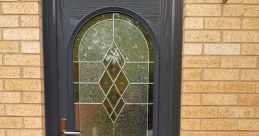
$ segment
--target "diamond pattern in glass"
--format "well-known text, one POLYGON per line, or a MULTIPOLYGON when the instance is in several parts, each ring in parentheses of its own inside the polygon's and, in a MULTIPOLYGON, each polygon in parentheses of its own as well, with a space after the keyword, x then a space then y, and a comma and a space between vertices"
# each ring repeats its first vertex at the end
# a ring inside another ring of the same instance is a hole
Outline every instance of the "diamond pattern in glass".
POLYGON ((129 83, 124 73, 122 72, 120 72, 120 73, 115 83, 115 84, 117 87, 121 95, 122 95, 124 91, 128 85, 129 83))
POLYGON ((106 70, 102 77, 99 83, 105 94, 107 94, 113 83, 110 77, 107 72, 106 70))
POLYGON ((115 62, 111 61, 109 65, 107 70, 108 70, 109 73, 113 80, 115 80, 115 79, 120 71, 121 70, 116 60, 115 62))
POLYGON ((110 91, 107 97, 111 104, 114 109, 116 105, 121 97, 116 87, 114 86, 113 86, 110 91))

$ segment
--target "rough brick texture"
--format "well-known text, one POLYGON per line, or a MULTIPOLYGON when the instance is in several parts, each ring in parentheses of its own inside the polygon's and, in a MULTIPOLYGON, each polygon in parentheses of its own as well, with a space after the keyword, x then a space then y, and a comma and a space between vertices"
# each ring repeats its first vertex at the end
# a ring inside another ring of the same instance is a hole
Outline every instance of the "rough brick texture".
POLYGON ((259 0, 228 0, 227 4, 222 4, 222 0, 184 0, 184 33, 183 56, 182 94, 181 123, 181 136, 259 136, 259 81, 259 30, 259 0))
MULTIPOLYGON (((43 86, 42 62, 41 37, 42 33, 41 26, 41 0, 0 0, 0 77, 0 136, 44 136, 44 115, 43 86)), ((248 21, 248 27, 251 27, 251 21, 248 21)))

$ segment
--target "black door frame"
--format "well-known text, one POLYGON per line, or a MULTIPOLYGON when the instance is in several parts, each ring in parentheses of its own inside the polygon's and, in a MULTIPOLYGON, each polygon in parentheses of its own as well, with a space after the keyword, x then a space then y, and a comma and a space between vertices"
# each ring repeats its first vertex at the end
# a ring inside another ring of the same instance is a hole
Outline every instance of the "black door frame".
MULTIPOLYGON (((160 67, 160 71, 159 75, 165 77, 160 80, 159 98, 158 105, 164 105, 158 107, 159 113, 159 118, 154 126, 157 130, 155 136, 180 136, 180 109, 181 75, 181 70, 182 42, 182 36, 183 4, 183 0, 161 0, 161 6, 160 35, 157 40, 160 47, 161 53, 160 59, 160 64, 167 64, 160 67)), ((45 89, 45 113, 46 119, 45 123, 46 127, 46 136, 57 136, 59 133, 60 121, 59 104, 58 81, 58 73, 59 73, 57 57, 57 37, 58 39, 57 30, 58 25, 57 22, 57 4, 59 0, 43 0, 43 45, 44 55, 45 89)))

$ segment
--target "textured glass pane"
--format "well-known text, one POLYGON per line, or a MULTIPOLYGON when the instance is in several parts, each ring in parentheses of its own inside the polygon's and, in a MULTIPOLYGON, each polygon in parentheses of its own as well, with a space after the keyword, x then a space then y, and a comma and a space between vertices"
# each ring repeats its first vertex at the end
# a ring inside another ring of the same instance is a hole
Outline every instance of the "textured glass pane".
POLYGON ((81 136, 113 136, 113 124, 109 116, 105 110, 102 105, 93 105, 81 104, 79 108, 80 111, 78 116, 80 116, 80 120, 81 136))
POLYGON ((148 46, 145 39, 141 33, 140 33, 139 29, 130 23, 123 21, 125 20, 120 20, 116 19, 115 22, 115 40, 125 59, 125 61, 148 61, 148 46))
POLYGON ((128 63, 126 64, 125 65, 125 66, 123 70, 128 78, 130 82, 134 82, 147 83, 149 82, 149 78, 148 63, 128 63))
POLYGON ((112 42, 112 35, 113 31, 112 24, 112 20, 106 20, 96 24, 88 30, 82 38, 79 47, 79 60, 82 61, 101 61, 103 57, 107 51, 112 42))
POLYGON ((148 89, 148 84, 130 84, 126 90, 123 96, 124 99, 126 103, 147 103, 147 101, 148 93, 147 95, 148 89))
POLYGON ((100 63, 80 63, 79 71, 80 73, 80 82, 98 82, 101 76, 104 71, 104 66, 100 63))
POLYGON ((153 41, 149 32, 141 22, 132 17, 118 13, 105 13, 97 16, 89 20, 80 30, 74 42, 73 55, 74 67, 73 65, 74 87, 75 115, 75 122, 76 128, 82 131, 81 136, 153 136, 153 92, 155 52, 153 48, 153 41))
POLYGON ((103 100, 105 96, 104 95, 104 94, 98 84, 80 84, 79 89, 79 101, 82 103, 102 103, 103 100))
POLYGON ((123 136, 146 136, 147 132, 147 106, 145 105, 125 105, 125 106, 119 117, 117 119, 115 123, 114 136, 122 136, 123 133, 123 136))

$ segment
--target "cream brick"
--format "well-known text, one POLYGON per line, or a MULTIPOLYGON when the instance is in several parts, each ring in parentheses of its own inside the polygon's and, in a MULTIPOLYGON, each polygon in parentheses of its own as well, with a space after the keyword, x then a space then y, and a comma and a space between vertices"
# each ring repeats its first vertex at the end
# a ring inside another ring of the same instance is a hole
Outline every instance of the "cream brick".
POLYGON ((35 2, 9 2, 11 3, 7 2, 9 3, 2 3, 2 12, 5 14, 37 14, 39 11, 39 4, 35 2))
POLYGON ((238 100, 240 105, 249 105, 258 106, 259 104, 259 95, 257 94, 242 94, 244 95, 240 95, 239 100, 238 100))
POLYGON ((1 70, 0 74, 0 78, 19 78, 20 76, 20 68, 18 67, 0 67, 0 72, 1 70))
POLYGON ((181 109, 181 117, 184 118, 216 118, 217 116, 217 107, 201 107, 187 106, 183 106, 181 109))
POLYGON ((27 128, 42 128, 43 127, 42 122, 43 119, 40 117, 25 117, 24 120, 24 127, 27 128))
POLYGON ((0 57, 0 64, 1 66, 3 62, 2 61, 3 58, 1 54, 0 57))
MULTIPOLYGON (((182 94, 181 104, 184 105, 200 105, 201 96, 198 94, 182 94)), ((259 117, 259 114, 258 115, 259 117)))
POLYGON ((18 16, 14 15, 16 16, 5 15, 1 15, 0 18, 0 27, 18 27, 19 25, 18 20, 18 16))
POLYGON ((259 2, 259 0, 244 0, 244 3, 253 4, 258 4, 259 2))
POLYGON ((18 54, 20 55, 5 55, 4 62, 5 60, 5 65, 21 65, 36 66, 40 66, 40 55, 31 55, 25 54, 27 55, 18 54))
POLYGON ((242 54, 245 55, 259 55, 259 44, 243 44, 242 47, 242 54))
POLYGON ((244 18, 243 23, 243 29, 255 29, 253 30, 258 29, 259 29, 259 24, 258 26, 259 22, 259 19, 257 18, 244 18))
POLYGON ((24 67, 23 70, 23 77, 26 78, 41 78, 41 73, 42 71, 40 67, 24 67))
POLYGON ((239 108, 237 107, 231 107, 227 106, 229 107, 219 107, 219 117, 224 118, 238 118, 239 116, 239 108))
POLYGON ((237 130, 237 120, 231 119, 202 119, 201 122, 201 129, 204 130, 237 130))
POLYGON ((0 41, 0 53, 17 53, 18 51, 18 42, 8 41, 0 41))
POLYGON ((221 7, 220 5, 216 5, 202 4, 189 4, 185 6, 185 10, 186 12, 185 11, 186 16, 220 16, 221 14, 221 7))
POLYGON ((34 41, 30 42, 29 41, 25 42, 21 42, 21 52, 24 53, 40 53, 40 49, 41 51, 40 46, 40 42, 38 41, 34 41))
POLYGON ((249 57, 241 56, 235 57, 231 56, 233 57, 221 57, 221 67, 226 68, 256 68, 257 60, 257 58, 255 57, 249 57))
POLYGON ((184 50, 183 54, 186 55, 198 55, 202 54, 202 44, 197 44, 191 43, 187 44, 188 43, 184 44, 184 50))
POLYGON ((259 9, 258 11, 259 6, 257 5, 230 5, 226 4, 225 6, 224 4, 223 11, 224 9, 223 14, 225 16, 252 16, 256 17, 254 16, 259 16, 259 9))
POLYGON ((0 128, 21 128, 22 126, 22 118, 14 117, 0 117, 0 128))
POLYGON ((239 136, 259 136, 258 133, 259 135, 259 133, 255 132, 251 132, 243 131, 244 132, 240 131, 239 134, 239 136))
POLYGON ((241 71, 241 80, 259 80, 259 70, 249 69, 245 69, 241 71))
POLYGON ((240 54, 240 44, 223 44, 217 43, 219 44, 205 44, 204 47, 204 54, 211 55, 236 55, 240 54))
POLYGON ((8 134, 5 136, 43 136, 43 130, 41 129, 8 129, 6 134, 8 134))
POLYGON ((184 28, 187 29, 202 29, 203 27, 203 18, 199 17, 199 18, 192 17, 188 17, 184 19, 185 25, 184 23, 184 28))
POLYGON ((3 38, 6 40, 39 40, 40 35, 39 37, 40 32, 38 28, 12 28, 8 29, 3 29, 3 38))
POLYGON ((200 130, 200 120, 198 119, 182 119, 181 122, 181 129, 184 130, 200 130))
POLYGON ((240 107, 239 110, 239 117, 242 118, 252 118, 256 115, 254 115, 255 111, 253 107, 240 107))
POLYGON ((183 92, 196 93, 207 93, 218 92, 218 83, 216 82, 183 82, 182 86, 183 86, 182 90, 183 92))
POLYGON ((258 118, 259 118, 259 107, 256 107, 255 112, 255 117, 258 118))
POLYGON ((205 29, 240 29, 241 27, 241 20, 238 18, 205 18, 205 29))
POLYGON ((220 40, 220 32, 218 31, 206 31, 208 30, 201 31, 193 30, 189 30, 187 31, 186 29, 185 34, 185 42, 219 42, 220 40))
POLYGON ((239 70, 233 69, 205 69, 204 72, 204 79, 207 80, 238 80, 239 78, 239 70))
MULTIPOLYGON (((5 105, 0 105, 0 116, 4 116, 5 114, 5 105)), ((1 130, 1 129, 0 128, 0 130, 1 130)), ((1 133, 0 132, 0 134, 1 134, 1 133)))
POLYGON ((217 132, 213 132, 203 131, 181 131, 181 136, 217 136, 217 132))
POLYGON ((239 123, 238 128, 240 130, 259 130, 259 119, 242 119, 238 121, 238 125, 239 123))
POLYGON ((203 96, 202 94, 201 103, 203 105, 237 105, 237 101, 238 99, 237 95, 229 94, 204 94, 203 96))
POLYGON ((5 130, 4 129, 0 129, 0 134, 1 136, 5 136, 5 130))
POLYGON ((37 104, 32 105, 28 104, 11 104, 13 105, 8 105, 6 108, 6 115, 9 116, 41 116, 43 115, 42 110, 42 106, 40 105, 35 105, 37 104))
POLYGON ((3 90, 3 82, 4 81, 0 80, 0 91, 3 90))
POLYGON ((251 82, 221 82, 220 85, 220 92, 227 93, 254 93, 255 91, 255 83, 251 82))
POLYGON ((202 70, 196 69, 183 69, 183 80, 200 80, 201 78, 202 70))
POLYGON ((226 42, 259 42, 259 31, 227 31, 223 32, 223 41, 226 42))
POLYGON ((219 67, 219 57, 202 56, 201 56, 187 56, 183 57, 183 67, 219 67))
POLYGON ((42 103, 42 94, 43 96, 42 92, 23 92, 22 95, 22 102, 25 103, 42 103))
POLYGON ((0 103, 20 103, 21 101, 21 93, 19 92, 0 92, 0 103))
POLYGON ((39 27, 39 16, 37 15, 24 15, 22 16, 21 17, 21 26, 24 27, 39 27))
POLYGON ((26 79, 22 80, 21 79, 17 80, 6 80, 5 83, 5 89, 8 90, 16 90, 31 91, 41 91, 41 80, 24 80, 26 79))
POLYGON ((240 132, 227 131, 223 132, 219 132, 218 135, 219 136, 240 136, 239 133, 240 132))
POLYGON ((256 83, 256 87, 255 90, 256 88, 256 93, 259 93, 259 82, 256 83))

